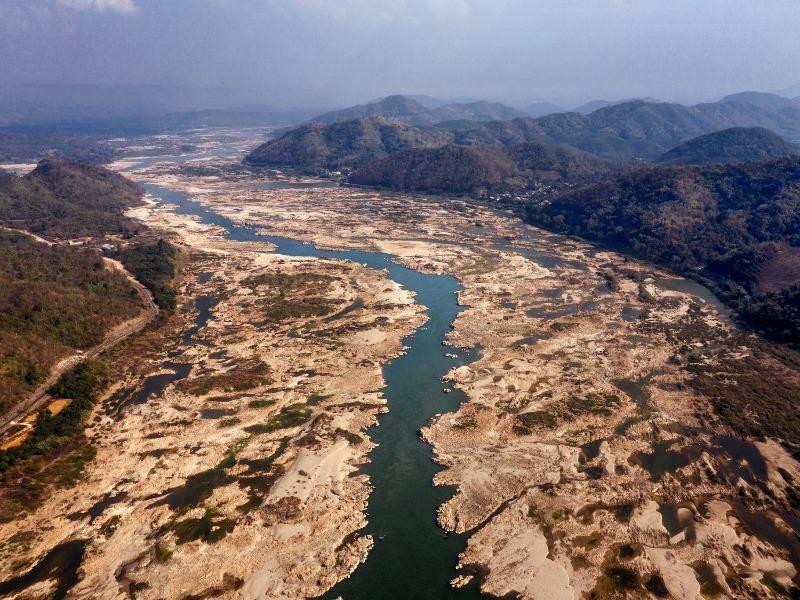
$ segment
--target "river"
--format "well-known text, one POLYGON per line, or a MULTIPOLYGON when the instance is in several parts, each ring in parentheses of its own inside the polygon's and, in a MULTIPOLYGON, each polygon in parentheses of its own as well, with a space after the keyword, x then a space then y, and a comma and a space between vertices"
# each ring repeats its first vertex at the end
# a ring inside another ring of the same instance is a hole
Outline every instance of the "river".
POLYGON ((185 193, 145 183, 147 192, 165 203, 176 205, 175 213, 197 217, 201 222, 224 228, 228 238, 235 241, 272 243, 279 254, 349 260, 377 269, 387 269, 390 278, 416 294, 416 301, 427 309, 428 322, 404 340, 408 351, 384 367, 385 386, 383 390, 389 409, 367 433, 378 445, 371 454, 371 461, 362 470, 369 475, 373 488, 368 507, 368 526, 359 534, 372 534, 375 544, 366 561, 353 574, 323 597, 327 599, 341 597, 347 600, 385 600, 407 598, 434 600, 457 598, 468 600, 483 598, 475 583, 461 590, 453 590, 448 583, 456 574, 458 555, 466 546, 466 536, 445 533, 436 523, 436 510, 455 493, 452 487, 433 487, 432 479, 441 468, 433 461, 432 448, 419 438, 418 432, 438 413, 455 411, 466 398, 462 392, 443 393, 442 376, 453 367, 470 363, 477 358, 477 352, 448 349, 441 344, 461 308, 457 304, 458 281, 451 276, 423 273, 399 264, 389 254, 351 250, 336 251, 319 249, 313 245, 289 238, 261 235, 252 227, 239 225, 194 201, 185 193), (446 352, 456 354, 456 359, 445 356, 446 352))

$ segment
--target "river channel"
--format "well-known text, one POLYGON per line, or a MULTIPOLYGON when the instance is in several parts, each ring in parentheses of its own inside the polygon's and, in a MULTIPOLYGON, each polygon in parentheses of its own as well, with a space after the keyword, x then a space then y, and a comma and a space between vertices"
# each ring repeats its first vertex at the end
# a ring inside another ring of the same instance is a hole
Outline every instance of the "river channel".
POLYGON ((432 479, 441 468, 433 462, 432 448, 420 439, 418 432, 438 413, 455 411, 466 398, 458 389, 446 395, 440 378, 453 367, 470 363, 478 357, 476 351, 461 351, 441 345, 460 309, 457 303, 458 281, 450 276, 426 274, 399 264, 389 254, 350 250, 335 251, 319 249, 313 245, 289 238, 261 235, 252 227, 239 225, 192 200, 188 194, 147 183, 145 189, 163 203, 175 206, 175 213, 197 217, 202 223, 223 227, 229 240, 272 243, 279 254, 354 261, 376 269, 386 269, 390 278, 416 294, 416 301, 427 309, 428 322, 404 340, 407 352, 384 367, 385 387, 383 391, 389 410, 367 434, 379 445, 371 454, 371 462, 363 468, 373 487, 368 506, 368 524, 360 535, 372 534, 375 544, 367 559, 353 574, 323 597, 329 599, 341 597, 345 600, 385 600, 407 598, 434 600, 456 598, 468 600, 483 598, 475 584, 460 590, 451 589, 448 582, 456 575, 455 566, 467 540, 464 536, 446 533, 436 524, 436 510, 455 493, 453 488, 432 486, 432 479))

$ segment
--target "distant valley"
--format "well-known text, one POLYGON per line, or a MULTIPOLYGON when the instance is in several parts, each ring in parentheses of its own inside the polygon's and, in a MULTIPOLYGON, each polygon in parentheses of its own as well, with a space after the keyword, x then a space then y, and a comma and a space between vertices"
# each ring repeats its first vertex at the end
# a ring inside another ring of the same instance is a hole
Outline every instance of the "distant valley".
POLYGON ((528 221, 552 230, 580 236, 705 280, 751 325, 773 339, 791 343, 800 337, 799 301, 800 203, 796 187, 800 177, 800 147, 788 140, 800 139, 800 100, 749 92, 726 97, 720 102, 689 106, 637 100, 607 105, 588 114, 564 113, 535 118, 436 121, 433 111, 409 99, 395 96, 379 102, 325 115, 251 151, 244 163, 255 167, 344 170, 349 184, 416 192, 471 195, 512 208, 528 221), (710 165, 705 168, 668 165, 710 165))

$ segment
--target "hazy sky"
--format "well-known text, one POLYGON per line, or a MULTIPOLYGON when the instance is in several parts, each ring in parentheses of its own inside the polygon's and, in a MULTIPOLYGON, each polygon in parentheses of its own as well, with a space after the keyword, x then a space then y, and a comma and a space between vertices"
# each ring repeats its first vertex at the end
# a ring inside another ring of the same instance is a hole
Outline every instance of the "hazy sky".
POLYGON ((800 0, 114 0, 0 0, 0 83, 51 83, 184 84, 245 87, 269 90, 274 104, 346 104, 394 93, 425 93, 442 97, 471 96, 505 100, 546 99, 568 105, 591 99, 652 96, 667 100, 700 101, 743 89, 776 90, 800 83, 800 0))

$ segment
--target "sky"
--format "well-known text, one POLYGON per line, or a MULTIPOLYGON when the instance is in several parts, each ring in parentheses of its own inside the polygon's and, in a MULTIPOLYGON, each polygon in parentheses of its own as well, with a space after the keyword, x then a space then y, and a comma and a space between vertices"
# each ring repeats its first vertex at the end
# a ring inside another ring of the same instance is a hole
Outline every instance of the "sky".
POLYGON ((396 93, 427 94, 446 99, 460 97, 486 98, 519 104, 544 99, 569 107, 593 99, 617 99, 648 96, 670 101, 698 102, 745 90, 773 91, 800 84, 800 0, 78 0, 0 0, 0 83, 189 85, 257 89, 268 103, 280 106, 343 106, 396 93))

